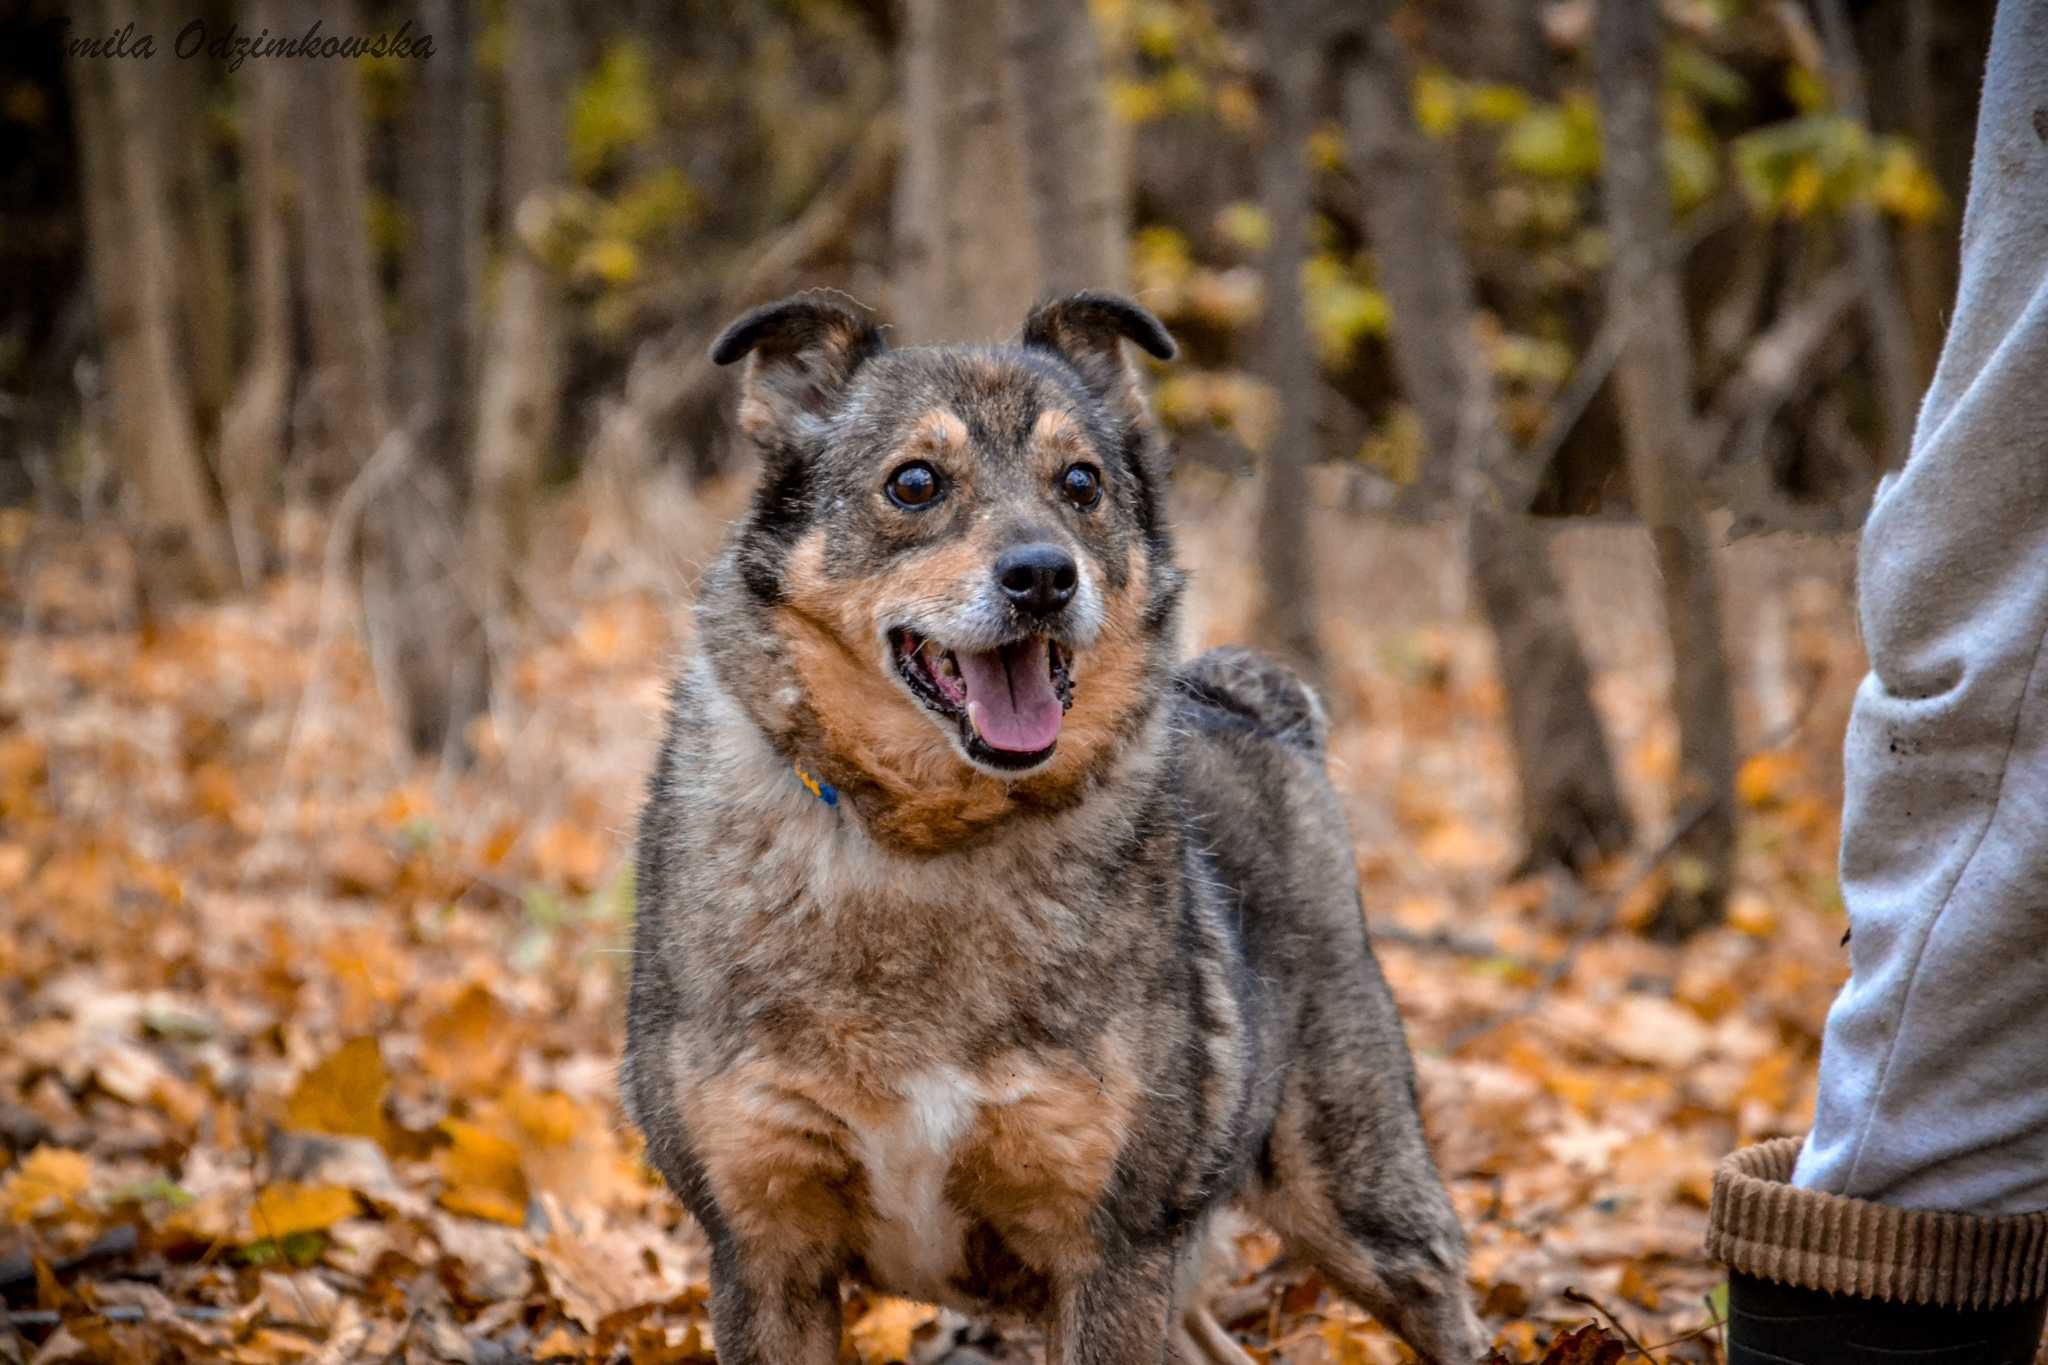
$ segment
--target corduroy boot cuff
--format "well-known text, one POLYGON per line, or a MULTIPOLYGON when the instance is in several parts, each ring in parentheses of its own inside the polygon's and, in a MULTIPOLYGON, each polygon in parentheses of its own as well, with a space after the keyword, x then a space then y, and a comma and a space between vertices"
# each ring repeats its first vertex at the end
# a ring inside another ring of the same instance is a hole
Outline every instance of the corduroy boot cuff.
POLYGON ((1961 1309, 1996 1309, 2048 1297, 2048 1212, 1996 1217, 1899 1208, 1795 1187, 1789 1183, 1803 1139, 1786 1137, 1738 1151, 1721 1162, 1714 1179, 1707 1252, 1734 1271, 1782 1284, 1875 1301, 1961 1309))

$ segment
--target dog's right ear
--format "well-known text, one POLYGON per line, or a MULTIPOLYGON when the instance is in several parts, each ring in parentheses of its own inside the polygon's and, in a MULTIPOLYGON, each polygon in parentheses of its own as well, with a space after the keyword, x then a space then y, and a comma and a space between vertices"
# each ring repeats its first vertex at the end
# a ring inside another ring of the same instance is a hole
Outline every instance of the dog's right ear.
POLYGON ((841 303, 814 294, 801 295, 756 308, 732 322, 712 345, 708 357, 720 367, 749 357, 738 413, 739 426, 768 453, 788 445, 803 420, 824 415, 839 402, 858 367, 887 348, 879 329, 869 317, 841 303))
POLYGON ((1050 351, 1069 362, 1091 392, 1109 404, 1118 415, 1140 426, 1150 425, 1150 418, 1137 377, 1123 356, 1122 343, 1128 340, 1159 360, 1172 360, 1178 348, 1162 323, 1149 311, 1128 298, 1107 292, 1085 291, 1044 302, 1030 312, 1022 330, 1023 345, 1050 351))

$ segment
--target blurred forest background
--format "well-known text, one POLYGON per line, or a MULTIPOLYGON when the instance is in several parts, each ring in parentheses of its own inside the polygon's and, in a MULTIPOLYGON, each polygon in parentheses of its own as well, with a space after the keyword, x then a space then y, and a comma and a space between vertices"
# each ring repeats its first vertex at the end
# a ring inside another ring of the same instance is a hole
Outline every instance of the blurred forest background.
MULTIPOLYGON (((1515 1361, 1589 1310, 1659 1360, 1715 1360, 1713 1277, 1697 1247, 1711 1159, 1740 1141, 1803 1128, 1823 1010, 1845 967, 1834 868, 1841 722, 1862 667, 1849 598, 1854 534, 1877 478, 1900 461, 1943 334, 1993 0, 775 0, 651 3, 16 0, 0 17, 0 1014, 17 1044, 0 1057, 0 1359, 708 1359, 701 1250, 622 1135, 611 1090, 630 827, 690 589, 750 478, 707 340, 744 307, 806 287, 843 290, 911 340, 1001 340, 1047 291, 1126 289, 1169 323, 1185 354, 1150 377, 1174 443, 1194 645, 1248 638, 1289 655, 1326 687, 1375 930, 1422 1055, 1432 1129, 1475 1238, 1475 1293, 1515 1361), (379 58, 238 55, 235 42, 304 32, 407 37, 379 58)), ((1401 1350, 1248 1231, 1226 1316, 1261 1360, 1390 1362, 1401 1350)), ((1020 1348, 906 1304, 858 1303, 848 1350, 865 1361, 1006 1358, 1020 1348)))

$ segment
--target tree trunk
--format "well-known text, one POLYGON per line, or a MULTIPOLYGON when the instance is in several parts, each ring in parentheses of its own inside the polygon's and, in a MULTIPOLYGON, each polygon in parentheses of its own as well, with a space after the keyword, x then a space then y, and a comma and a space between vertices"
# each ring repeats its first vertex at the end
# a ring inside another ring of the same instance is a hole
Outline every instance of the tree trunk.
MULTIPOLYGON (((1889 233, 1876 204, 1860 197, 1847 211, 1852 255, 1862 288, 1875 365, 1874 377, 1885 426, 1880 447, 1882 468, 1895 469, 1903 465, 1912 436, 1924 379, 1914 344, 1913 325, 1902 296, 1889 233)), ((1830 80, 1836 103, 1842 112, 1866 129, 1872 128, 1854 30, 1842 0, 1817 0, 1830 80)))
MULTIPOLYGON (((442 278, 413 285, 415 339, 409 340, 413 420, 400 430, 390 395, 389 348, 367 232, 368 191, 361 104, 353 62, 315 62, 293 75, 302 101, 300 164, 318 169, 299 178, 302 235, 316 373, 324 427, 340 467, 364 482, 359 550, 365 630, 373 665, 403 741, 415 754, 463 758, 466 724, 487 699, 486 657, 464 575, 462 543, 470 289, 461 226, 468 212, 466 128, 473 57, 465 7, 451 3, 421 16, 436 42, 435 56, 421 71, 423 105, 411 116, 426 133, 412 151, 431 162, 433 195, 415 208, 422 239, 415 269, 433 269, 442 278)), ((326 22, 346 32, 361 24, 353 5, 326 22)), ((312 22, 308 0, 294 0, 294 27, 312 22)))
MULTIPOLYGON (((163 149, 150 96, 150 67, 171 59, 160 56, 156 62, 73 59, 82 156, 85 162, 94 278, 112 382, 115 446, 140 527, 141 580, 146 600, 172 594, 180 587, 210 593, 228 581, 229 561, 178 355, 176 271, 164 191, 163 149)), ((105 26, 105 12, 91 4, 83 27, 105 26)))
POLYGON ((1015 335, 1037 294, 1040 272, 1022 152, 1003 99, 1002 5, 952 5, 943 0, 909 0, 903 56, 904 160, 896 213, 897 323, 910 341, 992 341, 1015 335))
POLYGON ((466 763, 470 756, 467 727, 489 704, 489 654, 477 602, 474 566, 466 550, 471 463, 476 281, 481 205, 474 68, 475 13, 468 0, 428 0, 421 23, 436 39, 435 57, 424 65, 409 121, 410 173, 406 187, 418 233, 403 284, 408 299, 406 457, 395 478, 372 489, 364 508, 363 603, 371 652, 403 737, 415 754, 466 763))
POLYGON ((1661 259, 1672 229, 1659 106, 1661 72, 1659 12, 1655 5, 1605 4, 1599 8, 1595 46, 1604 134, 1603 198, 1611 246, 1608 309, 1637 319, 1632 336, 1617 373, 1632 494, 1655 546, 1672 652, 1680 743, 1680 773, 1674 818, 1686 831, 1677 846, 1671 886, 1654 927, 1664 935, 1685 936, 1720 920, 1730 887, 1735 840, 1733 719, 1715 571, 1701 507, 1691 445, 1694 435, 1688 339, 1677 272, 1661 259))
POLYGON ((513 0, 508 4, 502 148, 507 228, 481 388, 474 525, 489 618, 495 621, 519 609, 514 577, 527 552, 530 522, 542 472, 556 437, 563 351, 561 305, 553 275, 534 252, 537 236, 546 231, 554 197, 567 181, 565 101, 572 54, 560 7, 545 0, 513 0))
POLYGON ((1110 113, 1107 98, 1107 72, 1088 0, 1006 0, 1005 93, 1014 127, 1020 130, 1043 293, 1056 294, 1091 288, 1118 290, 1125 288, 1128 225, 1127 146, 1124 131, 1110 113))
MULTIPOLYGON (((249 250, 249 271, 244 291, 250 300, 249 347, 236 390, 221 423, 220 470, 234 546, 244 585, 252 584, 262 573, 267 537, 264 525, 286 437, 286 419, 295 352, 291 315, 289 224, 283 190, 289 96, 282 67, 261 60, 248 66, 242 157, 245 170, 244 218, 249 250)), ((280 0, 255 0, 246 6, 245 21, 251 32, 284 28, 280 0)))
POLYGON ((1304 306, 1302 272, 1309 250, 1310 176, 1305 147, 1314 123, 1313 101, 1320 64, 1319 48, 1310 29, 1316 0, 1270 0, 1259 7, 1260 37, 1264 51, 1264 143, 1259 153, 1259 190, 1272 235, 1264 263, 1266 301, 1260 351, 1263 373, 1277 400, 1279 418, 1264 454, 1264 478, 1258 522, 1259 561, 1263 598, 1256 625, 1260 642, 1315 678, 1321 670, 1307 473, 1315 457, 1318 370, 1304 306))
MULTIPOLYGON (((1938 356, 1945 335, 1947 310, 1954 297, 1948 235, 1931 222, 1903 226, 1901 233, 1901 262, 1907 310, 1913 330, 1915 359, 1938 356)), ((1900 68, 1904 90, 1905 129, 1933 173, 1942 132, 1935 89, 1937 78, 1934 54, 1935 0, 1904 0, 1903 31, 1900 68)))
POLYGON ((1456 220, 1446 156, 1414 125, 1409 105, 1410 65, 1383 12, 1368 11, 1365 30, 1346 50, 1343 108, 1365 193, 1362 210, 1392 312, 1390 339, 1397 377, 1418 413, 1433 470, 1455 472, 1465 510, 1465 553, 1477 600, 1493 637, 1497 668, 1508 703, 1511 745, 1520 786, 1524 869, 1557 861, 1576 870, 1627 845, 1632 829, 1590 691, 1589 671, 1551 567, 1544 538, 1526 511, 1521 481, 1511 476, 1490 374, 1470 332, 1476 305, 1472 271, 1457 240, 1444 226, 1456 220))
MULTIPOLYGON (((369 194, 360 97, 355 62, 317 61, 293 67, 289 83, 295 92, 298 214, 317 407, 328 450, 329 478, 352 478, 370 461, 393 430, 389 390, 389 351, 368 232, 369 194)), ((320 13, 311 0, 290 0, 292 32, 308 27, 320 13)), ((327 14, 325 26, 334 31, 358 20, 354 5, 327 14)), ((437 33, 437 50, 431 66, 445 62, 437 33)))
MULTIPOLYGON (((191 399, 202 442, 210 442, 217 432, 234 380, 235 312, 226 208, 208 123, 206 77, 213 64, 205 58, 181 59, 165 50, 144 64, 151 79, 150 118, 160 142, 169 239, 176 263, 175 290, 183 355, 186 359, 191 399)), ((167 45, 191 15, 172 0, 148 0, 142 12, 167 45)))

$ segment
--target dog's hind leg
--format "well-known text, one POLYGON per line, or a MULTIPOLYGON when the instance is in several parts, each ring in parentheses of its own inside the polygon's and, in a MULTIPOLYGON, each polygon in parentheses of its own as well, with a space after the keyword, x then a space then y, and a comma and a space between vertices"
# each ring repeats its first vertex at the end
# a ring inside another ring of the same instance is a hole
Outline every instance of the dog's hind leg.
POLYGON ((1213 1222, 1194 1241, 1179 1267, 1175 1316, 1170 1333, 1176 1361, 1192 1365, 1258 1365, 1254 1358, 1238 1344, 1207 1309, 1211 1259, 1227 1254, 1220 1226, 1213 1222))
POLYGON ((1472 1365, 1486 1347, 1465 1286, 1464 1235, 1423 1143, 1419 1125, 1372 1123, 1349 1129, 1335 1127, 1313 1112, 1313 1101, 1298 1093, 1283 1103, 1282 1121, 1272 1136, 1263 1187, 1253 1204, 1294 1252, 1316 1268, 1333 1288, 1389 1326, 1429 1365, 1472 1365))
POLYGON ((1173 1334, 1175 1347, 1181 1359, 1192 1365, 1257 1365, 1256 1360, 1236 1342, 1214 1317, 1204 1304, 1192 1303, 1184 1305, 1173 1334))

